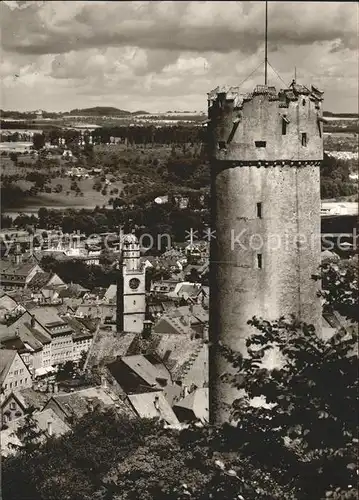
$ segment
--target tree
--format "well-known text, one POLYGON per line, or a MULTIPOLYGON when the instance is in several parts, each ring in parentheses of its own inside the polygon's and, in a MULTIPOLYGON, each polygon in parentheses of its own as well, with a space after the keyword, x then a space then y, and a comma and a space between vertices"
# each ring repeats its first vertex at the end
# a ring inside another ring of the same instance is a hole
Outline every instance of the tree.
MULTIPOLYGON (((355 498, 354 487, 356 480, 358 444, 357 398, 358 378, 357 332, 350 328, 342 328, 327 341, 318 337, 313 326, 301 322, 294 318, 281 318, 272 322, 254 317, 248 323, 259 331, 248 338, 246 342, 248 354, 245 358, 223 346, 222 351, 224 355, 236 369, 234 374, 226 374, 223 379, 238 389, 244 390, 244 395, 233 403, 233 417, 239 421, 236 437, 240 452, 261 468, 274 471, 274 477, 283 484, 292 485, 300 499, 328 498, 355 498), (264 368, 263 360, 274 347, 280 352, 281 366, 270 371, 264 368), (249 403, 253 397, 263 397, 268 406, 254 407, 249 403)), ((357 303, 353 302, 357 295, 357 280, 353 286, 351 268, 344 273, 332 266, 324 269, 324 297, 328 306, 338 311, 349 319, 357 318, 357 303)))
POLYGON ((17 164, 18 158, 18 153, 14 152, 10 152, 9 157, 13 163, 17 164))
POLYGON ((359 320, 359 310, 358 303, 359 299, 358 276, 357 264, 353 262, 344 262, 337 264, 328 263, 320 266, 320 273, 312 277, 316 280, 321 280, 322 284, 322 288, 321 295, 324 300, 324 310, 330 311, 336 311, 346 318, 350 321, 357 324, 359 320))
POLYGON ((151 284, 156 281, 158 281, 162 279, 168 279, 171 277, 171 273, 166 269, 164 268, 160 268, 150 267, 146 269, 145 280, 145 285, 146 291, 150 291, 151 287, 151 284))
POLYGON ((45 145, 45 138, 44 134, 36 133, 33 136, 33 146, 36 151, 40 151, 45 145))
POLYGON ((80 354, 80 358, 78 361, 77 366, 77 370, 81 373, 84 367, 87 357, 87 352, 83 350, 80 354))
POLYGON ((114 252, 109 249, 105 248, 103 251, 102 249, 99 260, 100 265, 109 266, 113 264, 118 258, 114 252))
POLYGON ((41 440, 44 436, 44 432, 39 428, 37 422, 34 420, 33 415, 35 408, 31 406, 25 410, 25 416, 23 424, 19 427, 18 427, 14 433, 19 440, 22 445, 12 444, 11 443, 11 447, 16 450, 28 457, 34 456, 34 455, 40 448, 41 444, 41 440))
POLYGON ((186 276, 189 282, 194 283, 199 283, 201 280, 197 269, 193 267, 192 267, 188 276, 186 276))
POLYGON ((101 181, 97 180, 96 180, 93 186, 93 189, 96 191, 100 191, 102 187, 101 181))
POLYGON ((277 495, 274 480, 270 481, 270 475, 254 469, 245 460, 241 462, 226 454, 221 447, 221 434, 226 436, 229 432, 193 427, 181 431, 165 428, 164 423, 156 419, 139 419, 97 409, 74 421, 71 433, 60 438, 46 441, 34 456, 24 454, 4 459, 2 490, 4 500, 57 500, 62 497, 68 500, 114 499, 177 500, 188 498, 195 500, 223 499, 232 500, 241 494, 245 497, 261 500, 291 498, 288 489, 280 487, 277 495), (268 494, 256 494, 259 485, 268 494))
POLYGON ((75 377, 76 375, 76 366, 74 362, 70 360, 64 363, 60 363, 58 369, 56 373, 56 379, 58 382, 61 381, 69 380, 75 377))

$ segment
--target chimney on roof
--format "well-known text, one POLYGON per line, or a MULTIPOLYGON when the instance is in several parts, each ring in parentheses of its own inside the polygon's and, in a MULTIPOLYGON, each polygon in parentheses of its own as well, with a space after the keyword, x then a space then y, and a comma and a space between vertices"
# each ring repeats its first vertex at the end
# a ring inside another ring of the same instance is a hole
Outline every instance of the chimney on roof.
POLYGON ((49 421, 47 423, 47 432, 49 436, 51 436, 53 431, 52 430, 52 423, 53 422, 49 421))
POLYGON ((107 380, 105 376, 103 375, 101 375, 101 387, 102 385, 103 389, 107 389, 107 380))

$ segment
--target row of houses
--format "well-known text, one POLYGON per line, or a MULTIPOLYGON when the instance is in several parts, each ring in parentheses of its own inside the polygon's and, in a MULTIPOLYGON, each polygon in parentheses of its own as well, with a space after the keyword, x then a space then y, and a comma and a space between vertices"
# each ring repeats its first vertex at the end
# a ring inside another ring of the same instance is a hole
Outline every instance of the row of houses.
MULTIPOLYGON (((208 422, 208 345, 204 339, 199 336, 195 337, 187 330, 171 333, 152 333, 146 344, 142 343, 144 339, 140 334, 114 334, 104 330, 100 330, 89 356, 86 370, 96 369, 101 376, 101 384, 69 391, 59 390, 57 384, 53 393, 45 393, 34 389, 29 382, 31 374, 20 355, 15 350, 5 350, 7 366, 1 368, 1 381, 14 381, 18 375, 27 379, 27 384, 13 385, 10 391, 6 392, 0 403, 2 416, 1 443, 2 456, 14 453, 12 445, 23 445, 16 435, 16 430, 24 423, 25 414, 30 408, 35 409, 32 418, 43 432, 42 440, 53 435, 58 436, 71 432, 73 421, 96 409, 102 410, 111 409, 130 418, 156 418, 168 426, 177 428, 185 426, 194 421, 208 422), (15 371, 19 374, 14 376, 15 371)), ((168 331, 163 322, 164 331, 168 331)), ((186 310, 181 314, 191 312, 186 310)))
MULTIPOLYGON (((23 362, 27 370, 31 375, 31 379, 35 379, 55 370, 58 365, 70 361, 78 362, 83 352, 87 352, 91 345, 93 337, 97 327, 97 322, 60 314, 55 306, 44 307, 35 307, 29 310, 25 308, 16 320, 9 325, 0 324, 0 335, 1 357, 5 358, 5 352, 18 354, 17 363, 23 362)), ((28 377, 22 377, 23 372, 17 369, 13 370, 7 364, 2 366, 1 389, 4 396, 16 387, 28 386, 28 377)))

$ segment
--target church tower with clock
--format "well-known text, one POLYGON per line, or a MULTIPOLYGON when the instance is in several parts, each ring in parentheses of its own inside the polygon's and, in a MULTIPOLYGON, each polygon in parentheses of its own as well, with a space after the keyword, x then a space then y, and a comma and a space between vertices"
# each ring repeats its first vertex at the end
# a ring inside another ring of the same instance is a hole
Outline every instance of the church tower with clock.
POLYGON ((135 333, 142 333, 143 329, 143 323, 145 319, 146 306, 145 297, 145 268, 141 266, 140 257, 140 246, 134 234, 124 236, 122 251, 122 264, 119 270, 119 274, 117 294, 117 328, 118 332, 135 333))

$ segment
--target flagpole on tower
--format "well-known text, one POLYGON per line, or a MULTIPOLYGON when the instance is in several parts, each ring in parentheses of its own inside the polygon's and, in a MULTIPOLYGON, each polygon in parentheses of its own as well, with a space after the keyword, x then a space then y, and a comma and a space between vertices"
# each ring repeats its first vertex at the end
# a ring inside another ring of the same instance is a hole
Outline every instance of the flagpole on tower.
POLYGON ((267 85, 268 81, 268 70, 267 72, 268 66, 268 1, 266 0, 265 3, 265 85, 267 85))

